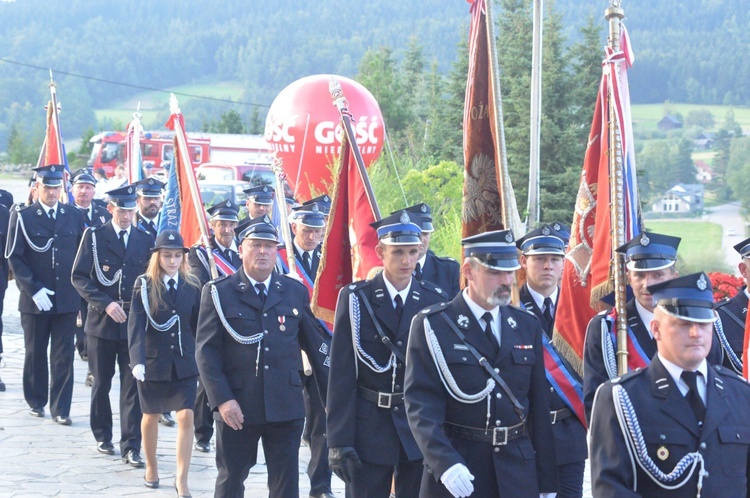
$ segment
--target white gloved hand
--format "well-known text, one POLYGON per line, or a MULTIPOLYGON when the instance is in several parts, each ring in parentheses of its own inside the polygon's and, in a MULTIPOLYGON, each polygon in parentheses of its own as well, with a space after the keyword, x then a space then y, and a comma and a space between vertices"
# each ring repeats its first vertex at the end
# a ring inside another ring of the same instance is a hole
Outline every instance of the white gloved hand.
POLYGON ((557 494, 556 492, 552 493, 540 493, 540 498, 556 498, 557 494))
POLYGON ((142 382, 145 381, 145 365, 141 364, 136 364, 132 369, 132 373, 135 379, 142 382))
POLYGON ((40 311, 48 311, 52 308, 53 304, 50 299, 48 295, 54 295, 55 292, 43 287, 43 288, 33 295, 32 298, 35 303, 40 311))
POLYGON ((440 478, 441 481, 448 491, 456 498, 461 498, 470 496, 473 493, 474 489, 472 482, 474 480, 474 476, 470 473, 468 469, 464 464, 458 463, 446 470, 440 478))

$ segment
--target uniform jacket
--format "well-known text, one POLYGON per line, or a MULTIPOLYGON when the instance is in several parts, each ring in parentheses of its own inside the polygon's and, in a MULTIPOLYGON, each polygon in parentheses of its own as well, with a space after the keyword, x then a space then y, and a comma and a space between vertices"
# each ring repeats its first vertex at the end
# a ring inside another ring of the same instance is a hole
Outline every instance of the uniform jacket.
POLYGON ((300 372, 302 368, 300 348, 308 354, 319 389, 324 397, 327 383, 329 340, 321 335, 309 306, 309 293, 302 284, 286 276, 273 274, 264 306, 243 270, 230 276, 220 278, 203 287, 197 334, 197 360, 201 378, 216 420, 223 420, 217 410, 220 404, 236 398, 244 415, 246 424, 259 424, 300 419, 305 416, 300 372), (259 343, 244 345, 236 341, 222 324, 211 296, 211 285, 216 288, 220 301, 220 307, 229 325, 241 335, 251 336, 262 331, 265 335, 259 343))
MULTIPOLYGON (((553 426, 553 432, 555 440, 556 455, 558 466, 585 460, 588 456, 587 443, 587 430, 577 417, 574 415, 558 421, 553 426)), ((542 312, 536 304, 528 289, 528 284, 524 284, 520 290, 520 301, 526 309, 537 317, 542 327, 545 328, 545 320, 542 312)), ((569 408, 548 380, 550 408, 553 411, 569 408)), ((567 368, 568 373, 580 382, 582 381, 575 370, 566 362, 564 357, 560 355, 561 360, 567 368)), ((546 328, 546 333, 551 342, 554 319, 552 325, 546 328)))
POLYGON ((421 269, 421 280, 430 282, 436 285, 442 289, 450 300, 460 291, 460 266, 457 261, 453 260, 452 258, 436 256, 431 250, 428 250, 425 260, 424 268, 421 269))
POLYGON ((83 213, 83 217, 84 223, 86 227, 91 226, 99 226, 103 225, 113 218, 112 216, 106 208, 97 203, 92 201, 91 206, 92 218, 90 223, 86 218, 86 214, 82 209, 77 207, 74 203, 70 203, 69 205, 78 209, 83 213))
MULTIPOLYGON (((310 262, 311 270, 307 273, 311 280, 315 280, 317 273, 318 268, 320 261, 322 244, 319 244, 312 252, 312 258, 310 262)), ((292 244, 292 245, 297 263, 300 267, 304 268, 302 255, 297 249, 296 245, 292 244)))
POLYGON ((138 226, 142 228, 147 232, 155 239, 158 233, 159 215, 153 221, 155 227, 151 228, 146 219, 137 211, 133 224, 138 226))
POLYGON ((747 497, 750 444, 750 386, 738 376, 721 366, 708 367, 706 414, 702 431, 688 403, 657 356, 647 368, 627 374, 617 383, 609 382, 602 385, 596 397, 591 424, 592 495, 600 498, 650 496, 657 497, 696 497, 698 469, 685 485, 675 490, 665 490, 652 481, 636 463, 632 464, 615 411, 613 397, 613 385, 621 385, 629 395, 642 431, 648 455, 664 473, 671 472, 679 460, 688 453, 698 451, 703 455, 708 476, 704 478, 701 497, 747 497))
POLYGON ((498 354, 493 357, 489 341, 461 293, 449 303, 431 307, 413 320, 407 360, 405 397, 409 423, 415 438, 424 455, 424 463, 435 478, 423 480, 423 496, 451 496, 438 480, 454 464, 463 463, 475 477, 475 496, 537 497, 540 492, 553 492, 557 485, 557 470, 549 411, 548 386, 544 371, 540 323, 529 312, 508 306, 500 308, 501 344, 498 354), (427 319, 436 336, 448 367, 459 388, 466 394, 476 394, 484 389, 490 376, 466 347, 467 342, 486 358, 505 381, 525 411, 530 434, 493 449, 491 443, 470 441, 446 436, 443 422, 481 429, 513 426, 521 422, 507 394, 497 385, 490 394, 490 417, 487 421, 487 398, 472 404, 458 401, 446 389, 428 347, 425 326, 427 319), (441 311, 465 334, 466 344, 447 325, 441 315, 441 311))
MULTIPOLYGON (((5 248, 7 241, 7 236, 8 232, 10 215, 9 210, 5 205, 0 205, 0 247, 5 248)), ((9 266, 8 261, 5 257, 5 253, 3 248, 3 252, 0 256, 0 290, 5 290, 8 286, 9 266)))
MULTIPOLYGON (((594 396, 598 387, 609 379, 605 366, 601 340, 601 323, 612 310, 606 310, 596 315, 589 323, 586 334, 584 350, 584 365, 583 382, 584 402, 587 420, 590 420, 591 412, 594 396)), ((626 303, 626 311, 628 319, 628 324, 647 358, 653 358, 657 353, 656 342, 650 335, 647 327, 640 318, 635 303, 635 298, 626 303)), ((708 358, 709 364, 721 364, 722 353, 718 341, 714 339, 708 358)))
MULTIPOLYGON (((175 300, 166 289, 162 296, 167 307, 158 309, 150 315, 157 324, 165 324, 174 314, 180 317, 179 328, 176 322, 169 330, 160 331, 153 327, 146 315, 142 298, 142 278, 137 278, 135 285, 132 302, 128 319, 128 342, 131 365, 142 364, 146 367, 145 375, 147 381, 170 381, 173 365, 179 379, 197 376, 198 370, 195 358, 195 340, 194 336, 197 324, 200 305, 200 289, 189 284, 183 279, 178 280, 175 300)), ((149 281, 149 293, 153 283, 149 281)))
MULTIPOLYGON (((742 352, 744 337, 744 325, 746 318, 748 306, 748 298, 745 292, 745 286, 732 298, 725 300, 719 303, 717 309, 723 330, 731 348, 740 360, 743 356, 742 352), (737 322, 734 317, 737 317, 741 323, 737 322), (729 315, 730 311, 733 316, 729 315)), ((726 353, 724 353, 724 359, 722 364, 729 368, 733 368, 726 353)))
MULTIPOLYGON (((199 281, 204 284, 213 279, 208 268, 198 254, 199 251, 202 257, 207 261, 206 250, 202 245, 195 245, 190 248, 188 259, 189 265, 193 274, 198 277, 199 281)), ((235 269, 241 268, 241 261, 237 252, 230 250, 231 262, 235 269)), ((212 249, 219 249, 214 236, 211 236, 210 240, 212 249)))
MULTIPOLYGON (((370 304, 384 334, 390 338, 394 346, 405 356, 411 320, 423 307, 447 300, 446 293, 429 282, 412 279, 410 290, 405 302, 401 322, 397 323, 396 313, 381 272, 373 279, 346 286, 340 292, 335 315, 328 402, 327 431, 329 448, 338 447, 354 447, 362 460, 376 464, 391 465, 398 463, 401 446, 410 460, 418 460, 422 456, 409 428, 403 404, 393 405, 390 409, 378 407, 376 403, 364 399, 358 395, 358 387, 363 387, 372 391, 388 393, 402 393, 404 384, 404 366, 402 360, 397 360, 395 385, 392 380, 393 369, 378 374, 355 355, 349 308, 350 295, 359 301, 358 290, 362 292, 370 304)), ((360 302, 360 319, 359 336, 362 349, 382 367, 388 363, 391 351, 381 340, 370 315, 364 305, 360 302)))
POLYGON ((17 212, 8 235, 8 249, 12 249, 9 259, 10 265, 21 291, 18 308, 20 312, 38 314, 78 312, 81 303, 70 282, 70 275, 76 253, 83 231, 83 216, 80 211, 58 202, 56 217, 53 221, 47 214, 48 208, 37 202, 17 212), (43 288, 48 288, 56 293, 49 296, 54 308, 46 312, 40 311, 31 297, 43 288), (29 246, 26 236, 36 247, 43 247, 52 239, 52 245, 45 252, 37 252, 29 246), (20 228, 22 222, 25 229, 20 228))
POLYGON ((78 292, 88 303, 85 330, 86 334, 109 340, 127 340, 127 325, 114 322, 104 310, 113 301, 122 302, 124 310, 128 313, 133 289, 136 277, 144 273, 154 244, 154 239, 144 230, 132 225, 126 249, 123 249, 110 219, 104 226, 88 228, 84 233, 73 268, 72 282, 78 292), (111 279, 120 268, 122 272, 121 280, 113 285, 105 286, 99 281, 94 265, 93 242, 94 236, 96 240, 99 267, 107 279, 111 279))

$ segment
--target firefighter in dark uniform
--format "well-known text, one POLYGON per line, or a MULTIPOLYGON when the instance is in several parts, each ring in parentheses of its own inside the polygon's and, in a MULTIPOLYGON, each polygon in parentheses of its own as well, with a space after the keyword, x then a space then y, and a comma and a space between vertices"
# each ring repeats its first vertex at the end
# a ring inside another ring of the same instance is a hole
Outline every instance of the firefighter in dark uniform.
POLYGON ((248 211, 248 219, 254 219, 266 215, 270 216, 274 197, 274 190, 267 185, 262 185, 258 186, 254 186, 243 189, 243 191, 246 195, 246 207, 248 211))
MULTIPOLYGON (((216 263, 217 271, 219 276, 227 276, 236 272, 242 266, 235 237, 235 229, 238 223, 239 207, 230 200, 223 200, 207 209, 213 234, 210 238, 211 247, 216 263)), ((203 384, 199 378, 194 415, 194 434, 195 438, 194 449, 203 452, 209 452, 211 439, 213 435, 213 416, 203 384)), ((212 280, 206 248, 198 243, 190 249, 188 260, 192 273, 198 278, 202 286, 212 280)))
MULTIPOLYGON (((4 302, 5 291, 7 290, 9 277, 9 266, 4 251, 7 240, 10 216, 10 208, 13 204, 13 197, 10 192, 0 189, 0 245, 3 249, 3 253, 0 256, 0 363, 2 363, 3 346, 2 341, 2 335, 3 327, 2 314, 4 302)), ((0 379, 0 392, 5 390, 5 383, 0 379)))
POLYGON ((524 308, 536 316, 543 328, 542 342, 545 359, 545 372, 548 382, 551 412, 558 470, 558 498, 580 498, 583 493, 585 462, 588 455, 582 391, 582 379, 555 347, 552 342, 555 314, 559 292, 558 282, 562 273, 565 250, 563 235, 544 223, 517 241, 516 246, 521 252, 521 264, 526 273, 526 282, 520 287, 520 301, 524 308))
POLYGON ((738 266, 738 271, 745 280, 745 284, 734 297, 725 299, 717 304, 718 319, 715 323, 715 331, 723 352, 723 365, 742 375, 743 365, 743 351, 744 332, 748 306, 748 296, 747 283, 750 276, 750 237, 732 247, 740 254, 742 259, 738 266))
POLYGON ((140 455, 141 437, 140 425, 142 416, 135 381, 131 374, 127 335, 127 320, 135 279, 145 272, 154 242, 150 234, 133 223, 136 206, 135 186, 128 185, 108 192, 110 202, 108 207, 113 219, 100 227, 90 227, 85 231, 73 268, 72 281, 79 294, 88 302, 88 314, 85 327, 88 342, 89 366, 94 377, 91 396, 90 423, 100 453, 111 455, 114 451, 112 428, 112 414, 109 395, 116 364, 120 375, 120 448, 123 461, 134 467, 143 467, 144 463, 140 455))
POLYGON ((430 208, 427 204, 421 203, 404 209, 420 224, 422 232, 419 258, 414 273, 416 279, 429 281, 444 290, 449 299, 453 297, 460 292, 460 265, 453 258, 436 256, 429 248, 431 236, 434 231, 433 220, 430 208))
POLYGON ((239 234, 242 269, 231 275, 210 282, 203 288, 197 335, 197 364, 216 421, 216 462, 218 470, 215 491, 216 497, 242 497, 244 492, 244 482, 257 459, 258 441, 262 439, 268 472, 269 497, 274 498, 299 498, 298 454, 304 416, 302 381, 299 373, 302 368, 301 349, 307 353, 322 394, 326 391, 329 340, 322 336, 309 305, 309 295, 305 286, 293 279, 274 272, 278 239, 276 230, 266 215, 249 221, 239 234))
POLYGON ((352 284, 341 289, 336 308, 327 404, 327 429, 330 467, 346 484, 346 497, 389 497, 392 477, 395 481, 395 494, 400 498, 416 497, 419 493, 422 470, 422 455, 409 428, 403 403, 404 363, 411 319, 423 308, 447 299, 447 294, 430 282, 416 280, 412 275, 419 253, 421 230, 406 211, 400 211, 372 224, 378 235, 377 255, 383 262, 383 270, 372 279, 352 284))
POLYGON ((515 272, 520 266, 512 232, 504 230, 483 233, 463 239, 464 257, 462 273, 469 283, 452 301, 425 309, 413 321, 407 357, 405 400, 409 423, 425 460, 421 497, 535 497, 556 491, 557 471, 542 350, 542 331, 538 320, 530 312, 509 306, 515 272))
POLYGON ((25 344, 25 358, 23 372, 23 384, 24 396, 31 409, 31 416, 43 417, 45 406, 49 399, 51 416, 57 424, 71 425, 70 414, 73 385, 73 361, 75 352, 73 334, 80 301, 69 280, 76 250, 84 229, 82 213, 58 201, 63 185, 63 165, 50 165, 36 168, 38 200, 28 207, 18 211, 10 228, 5 253, 20 290, 19 308, 25 344), (50 347, 49 370, 47 351, 50 347))
MULTIPOLYGON (((84 222, 86 227, 93 226, 100 226, 111 219, 111 215, 106 208, 94 202, 95 189, 96 181, 92 175, 88 173, 86 169, 82 169, 73 174, 71 181, 72 186, 71 191, 73 195, 73 205, 79 209, 84 215, 84 222)), ((88 357, 86 338, 83 325, 86 319, 87 304, 85 300, 81 298, 81 305, 80 314, 81 320, 80 325, 76 325, 76 348, 81 358, 87 361, 88 357)), ((86 384, 90 387, 93 381, 93 377, 90 377, 90 371, 87 375, 86 384)))
POLYGON ((135 220, 135 224, 149 232, 155 240, 158 232, 159 216, 163 203, 162 194, 165 184, 162 182, 153 178, 147 178, 134 183, 137 190, 137 211, 135 220))
POLYGON ((710 280, 703 272, 648 286, 656 304, 651 329, 657 344, 658 354, 648 366, 604 383, 597 391, 591 418, 591 435, 592 494, 597 497, 744 497, 749 495, 748 476, 750 468, 750 385, 726 367, 710 365, 706 358, 711 346, 713 323, 716 319, 710 280))

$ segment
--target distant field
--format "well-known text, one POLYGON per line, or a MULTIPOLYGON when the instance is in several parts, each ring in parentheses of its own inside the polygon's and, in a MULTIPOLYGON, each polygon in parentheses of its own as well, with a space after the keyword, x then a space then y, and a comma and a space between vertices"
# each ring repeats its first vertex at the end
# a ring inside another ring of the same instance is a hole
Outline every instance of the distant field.
POLYGON ((683 274, 687 274, 700 271, 716 271, 731 272, 724 260, 724 254, 721 247, 722 235, 722 226, 714 223, 695 221, 658 221, 648 220, 647 229, 654 232, 680 237, 681 241, 678 250, 678 270, 683 274))
POLYGON ((635 130, 642 131, 651 131, 656 130, 656 124, 668 113, 674 114, 679 112, 685 119, 689 112, 694 110, 703 109, 709 110, 713 114, 715 123, 715 129, 717 129, 723 124, 726 113, 731 108, 734 113, 734 118, 742 127, 745 132, 750 131, 750 108, 745 107, 729 106, 686 104, 667 103, 664 104, 633 105, 631 111, 635 130))
MULTIPOLYGON (((114 104, 108 108, 95 110, 97 120, 109 119, 126 124, 132 120, 132 116, 140 101, 140 111, 143 116, 142 121, 147 124, 155 121, 160 113, 165 113, 168 108, 169 93, 152 91, 145 91, 128 99, 114 104)), ((241 100, 243 89, 240 83, 234 82, 221 82, 175 86, 166 90, 170 92, 207 97, 235 100, 241 100)), ((185 95, 176 95, 182 108, 195 98, 185 95)))

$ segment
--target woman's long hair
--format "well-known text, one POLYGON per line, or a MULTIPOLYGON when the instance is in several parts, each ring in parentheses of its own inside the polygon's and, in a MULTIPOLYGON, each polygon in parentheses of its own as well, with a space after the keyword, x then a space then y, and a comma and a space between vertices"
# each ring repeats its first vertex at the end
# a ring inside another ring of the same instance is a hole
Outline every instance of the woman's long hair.
MULTIPOLYGON (((166 303, 163 298, 164 294, 167 290, 163 280, 163 271, 159 263, 159 254, 160 250, 155 250, 152 254, 145 273, 149 287, 148 292, 149 310, 152 315, 160 308, 166 308, 166 303)), ((200 289, 200 281, 192 272, 188 262, 188 253, 184 253, 182 261, 178 271, 179 279, 184 280, 187 284, 200 289)))

